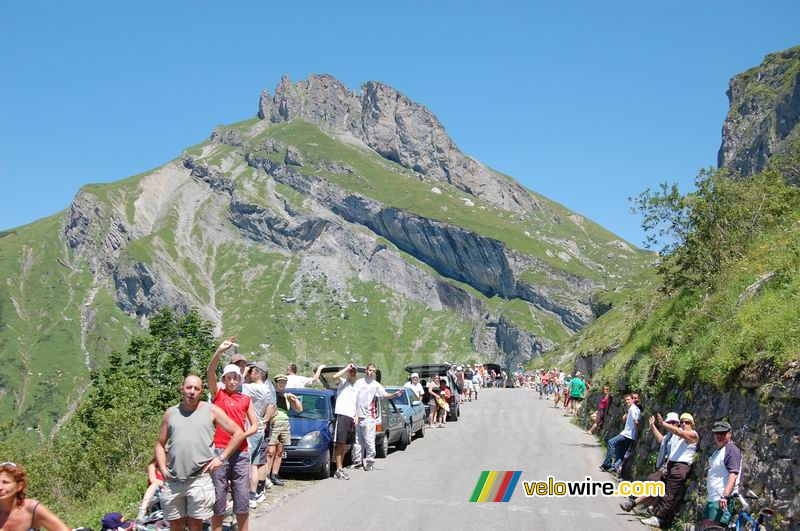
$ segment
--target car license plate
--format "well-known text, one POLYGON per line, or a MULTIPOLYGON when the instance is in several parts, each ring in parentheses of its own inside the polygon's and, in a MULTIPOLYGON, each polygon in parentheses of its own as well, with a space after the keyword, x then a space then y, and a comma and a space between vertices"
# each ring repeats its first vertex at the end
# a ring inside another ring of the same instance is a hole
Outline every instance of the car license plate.
POLYGON ((287 457, 287 453, 288 452, 284 451, 282 453, 282 459, 286 459, 287 457))

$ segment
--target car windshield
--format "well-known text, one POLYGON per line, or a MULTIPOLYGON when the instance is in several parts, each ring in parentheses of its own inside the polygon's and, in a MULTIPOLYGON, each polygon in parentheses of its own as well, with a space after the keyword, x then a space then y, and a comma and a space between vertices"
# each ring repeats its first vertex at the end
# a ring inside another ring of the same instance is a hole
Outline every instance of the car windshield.
POLYGON ((289 416, 299 418, 316 419, 320 420, 328 418, 328 414, 329 400, 327 396, 314 394, 296 394, 303 404, 303 412, 297 412, 293 409, 289 407, 289 416))
MULTIPOLYGON (((397 406, 403 405, 405 406, 409 405, 408 393, 404 392, 399 397, 395 397, 390 400, 397 406)), ((396 392, 399 388, 387 388, 387 391, 392 392, 396 392)))

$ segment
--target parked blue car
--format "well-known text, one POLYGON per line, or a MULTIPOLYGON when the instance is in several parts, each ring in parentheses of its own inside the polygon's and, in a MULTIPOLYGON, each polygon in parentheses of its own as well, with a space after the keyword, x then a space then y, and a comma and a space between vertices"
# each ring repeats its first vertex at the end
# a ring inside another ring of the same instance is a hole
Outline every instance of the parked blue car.
POLYGON ((291 444, 284 447, 284 452, 281 470, 293 473, 310 473, 320 478, 326 478, 331 476, 333 469, 333 441, 334 408, 335 392, 328 390, 304 389, 289 389, 285 391, 295 395, 300 399, 303 405, 303 411, 298 413, 290 408, 289 413, 291 436, 291 444))
POLYGON ((403 395, 391 399, 399 411, 403 414, 407 430, 412 437, 420 438, 424 437, 425 431, 426 417, 425 408, 422 403, 408 387, 386 387, 387 391, 392 392, 399 390, 403 390, 403 395))

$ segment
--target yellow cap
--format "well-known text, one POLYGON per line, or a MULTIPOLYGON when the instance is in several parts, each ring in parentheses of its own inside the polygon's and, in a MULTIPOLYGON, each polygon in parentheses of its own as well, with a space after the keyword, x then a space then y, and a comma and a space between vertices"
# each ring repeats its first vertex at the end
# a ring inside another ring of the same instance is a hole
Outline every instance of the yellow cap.
POLYGON ((680 419, 681 421, 686 420, 690 422, 694 427, 695 423, 694 419, 692 415, 688 413, 685 413, 681 414, 680 419))

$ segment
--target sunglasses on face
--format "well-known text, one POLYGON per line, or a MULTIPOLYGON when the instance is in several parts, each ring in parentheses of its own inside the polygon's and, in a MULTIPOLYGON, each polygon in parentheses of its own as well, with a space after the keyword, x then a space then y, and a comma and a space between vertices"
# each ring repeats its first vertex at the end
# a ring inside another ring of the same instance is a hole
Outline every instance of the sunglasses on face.
POLYGON ((682 422, 681 420, 681 424, 685 424, 692 425, 692 423, 691 422, 687 420, 683 420, 682 422))
POLYGON ((713 434, 715 437, 719 437, 721 438, 725 437, 728 432, 724 432, 720 433, 721 432, 716 432, 713 434))

